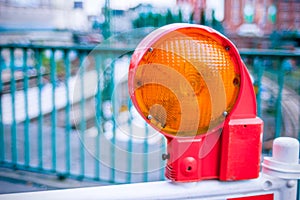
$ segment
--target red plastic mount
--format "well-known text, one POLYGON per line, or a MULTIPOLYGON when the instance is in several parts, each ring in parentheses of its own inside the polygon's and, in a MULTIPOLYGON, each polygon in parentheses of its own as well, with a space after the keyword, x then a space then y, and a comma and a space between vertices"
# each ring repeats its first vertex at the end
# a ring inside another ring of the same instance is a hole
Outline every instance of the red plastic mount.
POLYGON ((220 134, 217 133, 204 136, 191 139, 192 138, 168 138, 168 150, 169 158, 167 163, 166 172, 166 177, 172 181, 185 182, 196 181, 204 179, 214 179, 218 177, 219 171, 219 159, 218 159, 220 152, 220 142, 218 139, 219 135, 220 134), (212 148, 207 144, 207 140, 212 140, 218 143, 212 148))
POLYGON ((261 141, 262 127, 262 121, 258 118, 251 118, 253 119, 230 120, 229 124, 225 126, 221 134, 217 131, 213 133, 192 139, 186 138, 168 138, 168 151, 169 157, 166 169, 166 177, 172 181, 183 182, 197 181, 205 179, 217 179, 226 181, 252 179, 258 177, 260 168, 261 141))

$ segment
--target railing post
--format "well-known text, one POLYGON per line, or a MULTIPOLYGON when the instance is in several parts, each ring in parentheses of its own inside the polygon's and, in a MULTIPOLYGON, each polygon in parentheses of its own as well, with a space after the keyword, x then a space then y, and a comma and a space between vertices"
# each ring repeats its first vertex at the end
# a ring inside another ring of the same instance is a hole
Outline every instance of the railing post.
POLYGON ((27 48, 24 48, 23 51, 23 68, 24 86, 24 100, 25 114, 24 133, 24 154, 25 166, 28 167, 30 163, 30 149, 29 128, 30 122, 29 118, 28 97, 28 92, 29 84, 28 75, 27 56, 27 48))
POLYGON ((259 57, 255 58, 259 60, 257 61, 259 62, 253 63, 258 66, 254 66, 254 69, 257 69, 257 79, 255 83, 257 87, 256 102, 257 100, 257 114, 260 118, 261 116, 261 93, 262 79, 264 71, 264 67, 261 61, 261 58, 259 57))
POLYGON ((56 69, 55 50, 56 49, 51 49, 50 64, 50 77, 52 88, 52 98, 51 96, 52 103, 51 122, 51 145, 52 163, 52 171, 55 172, 56 172, 56 157, 57 159, 56 152, 56 132, 57 124, 56 102, 56 86, 58 79, 57 81, 56 69))
POLYGON ((300 182, 298 179, 297 184, 297 200, 299 200, 300 198, 300 184, 299 186, 300 182))
POLYGON ((81 143, 80 144, 80 176, 79 174, 80 179, 84 177, 85 171, 85 147, 84 149, 85 141, 85 131, 86 127, 85 116, 85 73, 85 60, 86 56, 85 52, 81 52, 80 50, 79 55, 79 67, 80 95, 80 122, 79 126, 81 143))
POLYGON ((17 166, 18 157, 17 146, 17 139, 16 120, 16 107, 15 100, 16 90, 15 71, 15 58, 14 51, 15 53, 15 48, 10 48, 10 81, 11 99, 12 118, 11 131, 11 149, 12 157, 11 159, 14 166, 17 166))
POLYGON ((96 89, 97 89, 96 95, 95 114, 96 112, 95 125, 97 129, 97 134, 95 142, 95 178, 96 180, 100 180, 100 169, 101 171, 100 165, 101 155, 100 148, 100 144, 101 140, 100 139, 100 135, 102 132, 102 119, 101 115, 102 105, 102 99, 101 82, 101 78, 100 74, 102 70, 101 70, 103 66, 103 60, 104 58, 96 51, 95 55, 94 53, 95 64, 95 68, 97 75, 97 85, 96 89))
POLYGON ((143 160, 144 166, 142 167, 144 167, 143 171, 144 169, 143 176, 143 181, 146 182, 148 181, 148 154, 149 149, 148 146, 148 141, 147 141, 149 134, 149 127, 147 123, 145 123, 145 128, 144 143, 144 156, 143 160))
POLYGON ((129 117, 128 125, 129 127, 129 139, 127 143, 128 161, 127 162, 127 173, 126 182, 129 183, 131 182, 132 164, 132 157, 133 141, 132 143, 133 136, 132 138, 133 134, 132 122, 133 118, 132 114, 130 110, 132 106, 132 103, 130 99, 128 99, 128 104, 127 102, 129 117))
POLYGON ((71 123, 70 114, 71 110, 70 99, 70 87, 69 83, 70 79, 70 72, 71 68, 69 56, 70 51, 68 50, 64 50, 64 58, 65 72, 65 76, 66 100, 65 119, 65 140, 66 150, 65 154, 66 160, 65 164, 66 170, 66 175, 68 175, 70 174, 71 164, 71 157, 70 159, 71 153, 70 154, 71 149, 70 141, 71 127, 71 123))
POLYGON ((284 83, 284 70, 282 64, 283 60, 281 59, 280 58, 279 64, 279 68, 277 76, 278 80, 278 91, 277 95, 276 110, 276 121, 275 138, 279 137, 281 135, 281 131, 282 113, 282 94, 284 83))
POLYGON ((4 60, 2 57, 2 48, 0 48, 0 163, 4 162, 5 160, 5 141, 4 134, 3 117, 2 102, 3 88, 3 84, 2 79, 3 81, 2 73, 4 65, 5 65, 4 60))
MULTIPOLYGON (((111 142, 110 149, 111 153, 110 168, 110 174, 111 180, 115 180, 116 178, 115 170, 116 166, 116 158, 115 160, 116 154, 116 120, 115 116, 117 116, 116 106, 116 102, 115 99, 112 94, 114 93, 115 87, 115 64, 115 60, 111 60, 110 64, 109 62, 110 74, 110 87, 109 85, 110 91, 110 98, 112 106, 112 113, 113 113, 112 117, 113 127, 112 126, 113 136, 111 142)), ((112 59, 113 55, 110 53, 109 52, 108 57, 112 59)))
MULTIPOLYGON (((160 162, 161 170, 160 168, 161 173, 160 174, 160 178, 161 180, 165 180, 165 168, 164 166, 166 165, 166 161, 163 159, 161 159, 161 164, 160 162)), ((161 143, 161 155, 162 155, 166 154, 167 150, 166 146, 166 142, 165 138, 160 139, 162 140, 161 143)))
POLYGON ((35 49, 35 54, 36 64, 37 76, 38 96, 38 138, 37 136, 38 144, 38 166, 39 170, 42 170, 43 168, 43 121, 42 102, 42 97, 43 81, 42 62, 42 53, 41 49, 37 49, 39 48, 35 49))

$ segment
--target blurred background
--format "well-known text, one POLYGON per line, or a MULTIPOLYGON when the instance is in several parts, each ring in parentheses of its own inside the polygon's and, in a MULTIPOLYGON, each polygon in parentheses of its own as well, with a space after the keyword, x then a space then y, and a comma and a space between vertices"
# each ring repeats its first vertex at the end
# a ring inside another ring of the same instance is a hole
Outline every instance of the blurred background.
POLYGON ((77 0, 73 1, 47 0, 0 0, 0 115, 0 193, 4 193, 109 184, 153 181, 164 180, 164 171, 165 161, 161 160, 161 155, 167 151, 164 138, 141 119, 129 99, 127 85, 127 73, 130 59, 135 47, 145 36, 156 28, 173 23, 189 23, 206 25, 217 30, 234 42, 250 72, 257 99, 257 113, 264 121, 263 156, 271 153, 273 139, 280 136, 299 138, 300 110, 300 1, 296 0, 132 0, 125 1, 115 0, 77 0))
POLYGON ((182 22, 208 25, 227 35, 230 39, 234 40, 238 47, 263 48, 295 48, 299 46, 299 28, 300 24, 299 1, 263 0, 230 0, 226 1, 222 0, 213 1, 209 0, 165 0, 167 1, 133 0, 127 2, 112 0, 61 1, 55 0, 0 0, 1 17, 0 22, 1 38, 0 43, 43 43, 50 42, 55 43, 60 42, 69 43, 90 44, 100 43, 104 38, 136 28, 145 27, 159 27, 169 23, 182 22))

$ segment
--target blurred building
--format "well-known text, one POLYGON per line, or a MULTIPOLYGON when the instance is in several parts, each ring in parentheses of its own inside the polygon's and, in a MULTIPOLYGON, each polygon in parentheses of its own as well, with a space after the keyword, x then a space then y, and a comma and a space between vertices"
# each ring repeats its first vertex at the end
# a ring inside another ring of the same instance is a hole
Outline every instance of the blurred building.
POLYGON ((186 9, 188 9, 188 5, 190 6, 193 14, 193 19, 194 23, 200 24, 201 22, 205 20, 206 1, 207 0, 177 0, 177 5, 186 9))
POLYGON ((77 26, 72 19, 76 15, 79 5, 72 1, 48 0, 28 0, 24 1, 16 0, 0 0, 0 27, 2 30, 5 29, 53 29, 60 30, 72 28, 77 26))
POLYGON ((226 30, 230 33, 234 33, 242 25, 246 23, 251 24, 256 24, 258 28, 262 30, 264 34, 270 34, 274 30, 280 31, 284 31, 288 30, 290 31, 299 30, 300 26, 300 1, 294 0, 245 0, 225 0, 225 12, 224 25, 226 30))
POLYGON ((223 18, 221 19, 224 30, 224 33, 237 44, 238 47, 259 48, 269 48, 274 46, 272 39, 275 32, 277 37, 286 38, 287 33, 292 36, 290 44, 293 46, 299 46, 300 24, 300 0, 221 0, 217 1, 211 0, 177 0, 177 5, 190 5, 192 8, 194 23, 201 24, 210 20, 212 9, 218 8, 219 11, 215 10, 216 16, 220 11, 223 18), (211 7, 212 1, 215 6, 218 4, 215 8, 211 7))
POLYGON ((90 25, 88 21, 88 17, 83 10, 83 1, 76 0, 74 1, 48 0, 0 0, 0 29, 1 35, 0 42, 3 43, 11 42, 18 43, 26 43, 34 41, 47 41, 72 42, 72 35, 69 31, 87 31, 90 25))
POLYGON ((272 44, 272 38, 269 39, 270 35, 274 33, 281 34, 289 32, 299 34, 300 26, 300 0, 225 0, 225 14, 223 24, 225 31, 229 37, 236 41, 239 45, 241 47, 269 48, 272 44))
POLYGON ((276 29, 281 30, 289 30, 300 31, 300 2, 299 0, 295 0, 285 1, 281 0, 276 3, 278 12, 277 16, 276 29))

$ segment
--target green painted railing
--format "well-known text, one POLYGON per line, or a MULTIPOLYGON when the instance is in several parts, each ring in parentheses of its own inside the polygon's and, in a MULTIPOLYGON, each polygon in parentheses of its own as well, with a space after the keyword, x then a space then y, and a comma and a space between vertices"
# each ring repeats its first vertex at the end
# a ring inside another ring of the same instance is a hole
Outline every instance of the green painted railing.
MULTIPOLYGON (((1 53, 1 76, 0 87, 1 91, 0 158, 1 165, 15 168, 48 173, 54 173, 60 176, 90 179, 117 183, 146 181, 163 179, 163 163, 158 155, 154 163, 149 163, 149 152, 159 155, 165 152, 165 143, 162 137, 156 135, 156 141, 151 143, 147 139, 150 134, 149 129, 144 122, 138 125, 134 124, 133 108, 126 91, 120 98, 117 91, 127 90, 126 80, 116 80, 115 64, 120 58, 129 58, 133 48, 121 49, 107 47, 97 48, 91 47, 20 45, 1 45, 0 49, 1 53), (140 132, 136 134, 138 128, 140 132)), ((128 67, 128 63, 120 63, 124 69, 128 67)))
MULTIPOLYGON (((50 173, 65 177, 71 177, 79 179, 90 179, 115 183, 123 183, 160 180, 164 179, 164 163, 161 159, 161 154, 166 153, 165 140, 138 117, 127 94, 126 72, 128 68, 128 64, 133 48, 123 48, 84 46, 61 46, 17 45, 0 45, 0 89, 1 93, 0 104, 0 165, 44 173, 50 173)), ((258 115, 262 117, 265 122, 265 151, 269 150, 266 142, 278 136, 286 135, 298 138, 299 132, 299 118, 300 72, 299 67, 300 53, 295 51, 259 50, 241 49, 240 54, 251 72, 257 93, 258 115)))

